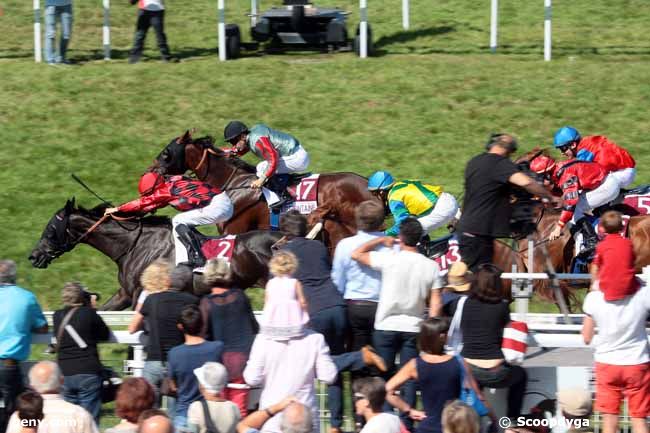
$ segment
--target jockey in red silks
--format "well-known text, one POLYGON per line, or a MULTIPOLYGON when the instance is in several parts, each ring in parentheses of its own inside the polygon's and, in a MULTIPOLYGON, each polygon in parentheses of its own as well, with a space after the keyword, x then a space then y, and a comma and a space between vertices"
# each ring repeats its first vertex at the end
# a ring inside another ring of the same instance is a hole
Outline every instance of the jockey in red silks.
POLYGON ((182 212, 172 217, 172 231, 175 247, 175 264, 186 263, 199 272, 205 263, 205 258, 201 251, 201 244, 190 234, 190 229, 196 226, 212 224, 226 221, 232 217, 233 211, 233 206, 227 194, 223 193, 218 189, 206 183, 183 176, 163 176, 159 174, 150 172, 144 174, 140 180, 138 187, 141 197, 117 207, 106 209, 105 214, 111 214, 115 212, 132 213, 146 213, 169 205, 182 212))
POLYGON ((570 126, 564 126, 557 131, 554 137, 554 146, 570 159, 575 158, 582 161, 595 162, 601 165, 607 173, 612 173, 614 177, 617 181, 621 189, 626 187, 634 181, 636 174, 635 161, 631 155, 624 149, 604 136, 591 136, 581 137, 580 133, 574 128, 570 126))
POLYGON ((531 161, 530 168, 535 172, 544 176, 545 182, 549 182, 562 190, 564 206, 559 221, 549 236, 549 240, 554 240, 560 237, 565 226, 569 222, 573 225, 577 225, 584 235, 584 247, 580 254, 585 257, 592 252, 598 241, 597 235, 592 225, 583 216, 592 210, 613 201, 618 195, 620 190, 618 181, 612 173, 608 173, 600 164, 573 159, 557 162, 552 158, 544 155, 540 155, 531 161))

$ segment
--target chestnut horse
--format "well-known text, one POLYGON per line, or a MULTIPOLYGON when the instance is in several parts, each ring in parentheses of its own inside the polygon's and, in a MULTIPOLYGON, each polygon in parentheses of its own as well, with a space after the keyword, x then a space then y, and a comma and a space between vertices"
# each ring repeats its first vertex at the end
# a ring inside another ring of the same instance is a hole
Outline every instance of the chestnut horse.
MULTIPOLYGON (((261 192, 249 188, 250 183, 256 179, 256 167, 242 160, 214 147, 212 137, 193 138, 188 130, 183 136, 173 139, 158 156, 149 170, 166 175, 182 174, 189 170, 195 173, 198 179, 206 182, 228 193, 234 205, 234 214, 230 220, 219 225, 220 234, 235 234, 257 229, 270 229, 270 214, 268 206, 261 192)), ((367 190, 367 179, 354 173, 341 172, 320 174, 318 189, 318 206, 309 216, 310 225, 323 221, 322 239, 332 252, 340 240, 356 233, 355 207, 364 200, 379 200, 367 190)))

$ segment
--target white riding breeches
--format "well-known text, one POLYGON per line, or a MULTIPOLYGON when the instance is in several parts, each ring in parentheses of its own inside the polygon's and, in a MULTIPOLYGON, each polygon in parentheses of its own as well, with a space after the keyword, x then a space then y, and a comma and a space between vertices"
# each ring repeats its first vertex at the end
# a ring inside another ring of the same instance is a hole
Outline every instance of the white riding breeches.
POLYGON ((572 218, 570 223, 574 224, 584 216, 584 214, 598 207, 613 201, 618 195, 620 190, 618 181, 611 172, 599 187, 590 191, 581 193, 572 218))
MULTIPOLYGON (((309 156, 302 146, 299 146, 297 150, 292 154, 287 156, 283 156, 278 159, 275 173, 280 174, 293 173, 307 170, 310 162, 309 156)), ((266 172, 269 164, 268 161, 262 161, 256 165, 256 173, 258 178, 262 177, 266 172)))
POLYGON ((458 210, 458 205, 455 197, 451 194, 443 192, 440 195, 433 210, 429 214, 418 219, 423 228, 423 234, 427 234, 431 231, 440 227, 455 217, 458 210))
POLYGON ((186 248, 176 231, 176 227, 180 224, 185 224, 191 227, 213 224, 226 221, 232 217, 234 209, 232 202, 226 193, 222 193, 213 197, 211 201, 207 206, 183 212, 178 214, 172 218, 172 232, 174 240, 175 250, 175 260, 176 264, 188 261, 188 256, 186 248))
POLYGON ((634 182, 636 175, 636 168, 628 168, 612 172, 609 174, 615 177, 619 184, 619 188, 624 188, 628 186, 634 182))

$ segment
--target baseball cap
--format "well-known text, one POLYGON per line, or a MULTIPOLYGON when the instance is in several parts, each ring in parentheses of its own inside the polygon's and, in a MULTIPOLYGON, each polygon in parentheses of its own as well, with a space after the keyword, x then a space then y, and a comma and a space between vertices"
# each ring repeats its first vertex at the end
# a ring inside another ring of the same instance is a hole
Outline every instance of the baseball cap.
POLYGON ((569 388, 558 391, 557 396, 558 403, 560 410, 568 415, 576 417, 583 417, 589 415, 592 411, 592 397, 590 392, 581 388, 569 388))
POLYGON ((228 380, 228 374, 225 367, 221 364, 216 362, 207 362, 202 366, 193 370, 193 371, 199 382, 207 392, 214 393, 219 393, 226 387, 228 380))
POLYGON ((452 265, 447 275, 447 282, 446 287, 449 287, 458 292, 463 292, 469 290, 470 286, 469 278, 468 278, 471 273, 468 269, 467 265, 464 262, 460 261, 452 264, 452 265))

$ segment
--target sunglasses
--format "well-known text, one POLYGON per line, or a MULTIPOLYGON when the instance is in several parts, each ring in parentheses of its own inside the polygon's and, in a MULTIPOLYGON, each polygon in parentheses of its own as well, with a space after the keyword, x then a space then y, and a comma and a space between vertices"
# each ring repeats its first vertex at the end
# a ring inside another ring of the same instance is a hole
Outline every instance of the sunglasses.
POLYGON ((562 153, 566 153, 568 149, 572 146, 573 142, 571 142, 559 147, 558 146, 558 150, 562 153))

